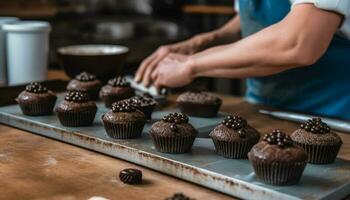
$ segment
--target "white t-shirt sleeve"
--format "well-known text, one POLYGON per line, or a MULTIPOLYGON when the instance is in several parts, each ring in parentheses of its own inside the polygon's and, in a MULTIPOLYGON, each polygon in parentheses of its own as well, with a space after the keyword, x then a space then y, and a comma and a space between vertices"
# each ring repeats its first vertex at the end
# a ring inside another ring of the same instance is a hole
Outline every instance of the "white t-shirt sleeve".
POLYGON ((235 0, 234 3, 234 9, 238 14, 239 12, 239 0, 235 0))
POLYGON ((330 11, 336 12, 344 16, 344 20, 342 25, 339 30, 339 33, 349 39, 350 39, 350 0, 292 0, 292 5, 294 6, 298 4, 306 3, 310 3, 314 4, 317 8, 330 11))

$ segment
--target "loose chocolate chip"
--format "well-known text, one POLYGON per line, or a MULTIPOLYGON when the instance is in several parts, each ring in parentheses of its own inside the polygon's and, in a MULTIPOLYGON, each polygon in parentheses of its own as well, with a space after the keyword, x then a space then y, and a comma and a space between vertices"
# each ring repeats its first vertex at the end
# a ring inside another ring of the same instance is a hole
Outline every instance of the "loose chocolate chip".
POLYGON ((167 200, 195 200, 188 197, 181 193, 176 193, 171 197, 164 199, 167 200))
POLYGON ((96 76, 92 74, 85 72, 83 72, 79 74, 75 77, 75 79, 83 82, 92 81, 96 80, 96 76))
POLYGON ((41 83, 35 82, 33 82, 31 83, 26 86, 26 90, 27 92, 36 93, 45 93, 49 90, 48 89, 40 84, 41 83))
POLYGON ((119 172, 119 178, 123 183, 128 184, 141 184, 142 182, 142 171, 138 170, 139 169, 127 168, 129 169, 125 169, 119 172))
POLYGON ((110 85, 114 87, 129 87, 130 85, 130 83, 126 81, 126 79, 120 76, 109 80, 108 83, 110 85))
POLYGON ((72 101, 74 102, 81 103, 89 101, 89 98, 87 93, 86 92, 78 91, 71 91, 66 94, 65 99, 67 101, 72 101))

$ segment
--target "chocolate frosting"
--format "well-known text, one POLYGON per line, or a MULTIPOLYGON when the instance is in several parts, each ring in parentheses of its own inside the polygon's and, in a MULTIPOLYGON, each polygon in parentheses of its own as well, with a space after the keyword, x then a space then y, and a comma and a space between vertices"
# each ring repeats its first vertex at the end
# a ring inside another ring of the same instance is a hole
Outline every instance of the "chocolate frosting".
POLYGON ((306 162, 307 158, 307 155, 303 149, 294 145, 287 146, 282 148, 277 145, 272 145, 265 141, 260 141, 258 144, 254 145, 250 152, 248 154, 250 160, 252 160, 260 162, 271 163, 287 163, 302 162, 306 162))
POLYGON ((79 111, 86 111, 97 110, 97 106, 96 106, 95 102, 91 101, 89 101, 81 103, 70 101, 63 100, 58 106, 57 105, 56 111, 79 111))
POLYGON ((136 110, 133 112, 114 112, 111 110, 110 110, 102 116, 102 120, 104 120, 114 123, 112 122, 119 123, 127 123, 131 122, 140 121, 138 120, 144 121, 146 120, 145 116, 141 111, 137 110, 136 110))
POLYGON ((168 122, 162 120, 153 124, 149 132, 152 134, 160 136, 170 136, 168 137, 177 136, 195 136, 199 133, 198 132, 191 124, 187 123, 182 123, 176 124, 168 122), (175 130, 171 127, 175 125, 176 126, 175 130))
POLYGON ((66 88, 69 91, 85 91, 94 90, 98 90, 100 89, 102 85, 100 81, 99 80, 85 81, 81 81, 74 79, 72 79, 69 83, 66 88))
POLYGON ((259 138, 260 138, 260 134, 257 130, 252 127, 248 125, 246 125, 245 130, 246 134, 245 137, 240 137, 240 134, 237 132, 241 130, 240 129, 234 130, 236 129, 229 128, 226 126, 222 124, 221 124, 214 128, 214 130, 208 135, 211 137, 217 140, 222 141, 236 142, 239 141, 251 141, 255 143, 258 142, 259 138))
POLYGON ((127 98, 134 95, 134 89, 130 87, 114 87, 110 85, 106 85, 102 87, 100 91, 100 97, 103 98, 104 96, 115 95, 126 96, 126 98, 127 98))
POLYGON ((39 102, 43 100, 56 100, 57 98, 57 97, 53 92, 49 90, 45 93, 35 93, 29 92, 25 90, 20 93, 16 100, 17 100, 18 103, 35 103, 39 102))
POLYGON ((180 95, 178 97, 176 101, 179 102, 188 102, 202 104, 221 104, 222 102, 223 101, 219 98, 208 92, 194 92, 189 91, 184 93, 183 93, 180 95))
POLYGON ((303 129, 298 129, 292 133, 291 137, 293 141, 300 143, 306 144, 323 145, 335 145, 342 144, 342 140, 341 139, 335 132, 331 131, 327 133, 319 134, 315 134, 311 132, 309 132, 303 129))

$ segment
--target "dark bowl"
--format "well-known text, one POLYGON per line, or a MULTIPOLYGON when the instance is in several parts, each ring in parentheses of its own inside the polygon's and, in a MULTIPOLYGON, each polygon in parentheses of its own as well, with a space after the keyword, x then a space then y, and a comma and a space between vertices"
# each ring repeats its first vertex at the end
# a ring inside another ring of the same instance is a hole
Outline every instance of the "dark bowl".
POLYGON ((85 71, 96 75, 101 81, 105 81, 116 76, 120 74, 122 70, 122 66, 127 58, 129 51, 127 47, 116 45, 75 45, 73 46, 69 46, 58 48, 57 52, 59 60, 66 74, 71 78, 73 78, 80 73, 85 71))

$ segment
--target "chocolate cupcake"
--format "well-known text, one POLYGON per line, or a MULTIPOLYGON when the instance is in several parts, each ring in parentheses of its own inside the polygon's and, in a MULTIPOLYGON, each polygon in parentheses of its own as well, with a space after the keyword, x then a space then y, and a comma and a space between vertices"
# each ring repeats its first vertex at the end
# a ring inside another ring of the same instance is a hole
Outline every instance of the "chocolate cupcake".
POLYGON ((182 193, 175 193, 174 195, 165 199, 166 200, 196 200, 194 199, 193 199, 187 196, 182 193))
POLYGON ((144 114, 131 105, 126 102, 117 102, 112 104, 112 110, 103 115, 101 119, 102 119, 103 124, 108 136, 115 139, 123 139, 136 138, 141 136, 143 128, 145 124, 146 119, 144 114))
POLYGON ((95 75, 87 73, 88 72, 82 72, 69 82, 66 88, 69 91, 81 91, 86 92, 89 96, 90 100, 97 100, 99 91, 102 86, 102 83, 98 80, 97 79, 95 75))
POLYGON ((217 116, 218 112, 219 109, 222 103, 221 99, 207 92, 192 91, 190 92, 186 92, 182 94, 178 97, 176 101, 179 108, 181 112, 185 114, 190 116, 203 117, 213 117, 217 116))
POLYGON ((119 172, 119 178, 123 183, 128 184, 134 185, 137 184, 141 184, 142 182, 142 171, 138 170, 139 169, 127 168, 129 169, 125 169, 119 172))
POLYGON ((122 77, 116 77, 116 78, 109 80, 107 85, 103 86, 100 91, 99 93, 100 99, 102 99, 106 106, 106 107, 111 108, 112 104, 115 102, 129 98, 135 95, 135 93, 134 89, 130 87, 130 83, 126 81, 126 79, 122 77))
POLYGON ((156 149, 160 152, 177 154, 182 153, 188 152, 191 148, 196 137, 198 132, 192 125, 188 123, 188 118, 185 114, 171 113, 165 116, 164 116, 162 120, 157 122, 153 124, 149 132, 154 144, 156 149))
POLYGON ((26 86, 26 89, 20 93, 16 100, 18 103, 24 115, 34 116, 47 115, 51 114, 55 105, 56 99, 57 101, 57 96, 51 91, 37 82, 32 82, 26 86))
POLYGON ((158 104, 156 100, 153 98, 147 95, 137 95, 125 100, 125 101, 144 113, 148 121, 149 120, 150 120, 154 109, 155 109, 158 104))
POLYGON ((65 97, 65 98, 55 109, 60 122, 63 126, 77 127, 80 126, 88 126, 92 124, 94 120, 97 111, 97 107, 95 103, 95 102, 89 100, 89 97, 87 93, 83 92, 74 91, 72 92, 68 92, 65 97))
POLYGON ((251 151, 247 154, 252 165, 256 175, 257 179, 269 184, 276 185, 290 185, 297 184, 301 177, 307 162, 307 155, 303 149, 299 147, 294 145, 293 142, 289 136, 279 130, 274 130, 274 131, 264 136, 262 141, 252 147, 251 151))
POLYGON ((300 129, 298 129, 292 133, 291 137, 295 145, 302 147, 308 155, 308 159, 309 163, 316 164, 326 164, 334 162, 341 146, 342 142, 341 138, 334 132, 330 128, 326 123, 322 122, 321 118, 313 118, 308 120, 300 125, 300 129))
POLYGON ((233 159, 246 158, 248 153, 252 147, 254 145, 258 142, 260 137, 260 133, 255 129, 247 124, 246 120, 239 116, 233 115, 229 115, 223 120, 221 124, 216 127, 209 135, 212 139, 214 143, 216 151, 218 154, 224 157, 233 159))

